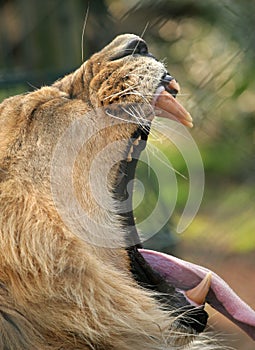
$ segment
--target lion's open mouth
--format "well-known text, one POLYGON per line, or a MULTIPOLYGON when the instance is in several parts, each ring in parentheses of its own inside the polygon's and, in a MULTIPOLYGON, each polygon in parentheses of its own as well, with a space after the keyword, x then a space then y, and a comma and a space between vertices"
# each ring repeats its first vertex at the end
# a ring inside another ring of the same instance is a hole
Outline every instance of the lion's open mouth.
POLYGON ((173 77, 168 74, 164 74, 162 78, 159 86, 156 91, 153 103, 155 107, 155 112, 157 116, 178 121, 184 125, 189 127, 193 126, 192 122, 192 118, 190 114, 186 110, 175 98, 177 94, 180 90, 179 84, 177 82, 173 77))
MULTIPOLYGON (((127 207, 123 215, 127 226, 132 227, 132 232, 129 232, 127 239, 130 247, 127 249, 129 254, 131 270, 136 281, 142 286, 159 292, 158 297, 177 317, 178 329, 182 327, 189 333, 199 333, 205 328, 207 321, 207 313, 203 310, 206 302, 241 328, 255 340, 255 312, 243 301, 233 291, 219 276, 205 268, 159 252, 142 249, 137 233, 132 208, 132 191, 127 191, 127 185, 134 179, 137 160, 140 154, 145 147, 149 132, 149 127, 145 129, 139 128, 132 137, 127 152, 127 159, 120 164, 120 171, 123 175, 116 185, 115 194, 118 200, 125 200, 127 207)), ((191 116, 175 98, 179 90, 179 85, 169 74, 162 76, 161 83, 155 93, 153 104, 157 116, 176 120, 189 127, 193 126, 191 116)))

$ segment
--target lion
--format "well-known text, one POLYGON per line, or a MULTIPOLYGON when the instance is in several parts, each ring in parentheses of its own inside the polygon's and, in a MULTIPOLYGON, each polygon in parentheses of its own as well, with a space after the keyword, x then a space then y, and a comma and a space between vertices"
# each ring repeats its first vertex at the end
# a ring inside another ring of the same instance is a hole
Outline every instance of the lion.
POLYGON ((192 117, 175 98, 179 90, 179 84, 168 72, 165 66, 150 53, 145 40, 133 34, 125 34, 117 37, 108 45, 85 62, 74 72, 57 81, 52 86, 46 86, 32 92, 8 98, 0 104, 0 248, 0 350, 64 350, 95 349, 99 350, 184 349, 187 345, 191 349, 208 349, 213 348, 202 335, 207 323, 208 316, 204 308, 206 301, 236 323, 254 338, 254 313, 217 275, 203 268, 164 254, 143 249, 136 228, 131 204, 132 194, 128 195, 127 184, 134 177, 137 160, 146 143, 155 114, 172 119, 188 127, 192 127, 192 117))

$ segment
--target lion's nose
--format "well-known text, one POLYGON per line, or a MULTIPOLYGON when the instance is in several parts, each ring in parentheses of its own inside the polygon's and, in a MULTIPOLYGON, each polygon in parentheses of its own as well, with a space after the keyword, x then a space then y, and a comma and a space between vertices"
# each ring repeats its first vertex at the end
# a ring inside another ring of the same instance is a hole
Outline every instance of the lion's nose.
POLYGON ((170 75, 171 74, 165 73, 162 78, 161 80, 161 84, 163 85, 167 92, 168 92, 174 97, 176 97, 177 93, 181 92, 180 91, 180 87, 178 83, 175 78, 170 75))

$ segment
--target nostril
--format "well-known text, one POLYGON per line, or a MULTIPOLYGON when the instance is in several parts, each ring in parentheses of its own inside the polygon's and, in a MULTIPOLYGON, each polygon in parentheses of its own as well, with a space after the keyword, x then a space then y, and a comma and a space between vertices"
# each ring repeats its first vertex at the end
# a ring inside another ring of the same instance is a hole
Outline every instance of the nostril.
POLYGON ((172 76, 167 73, 165 73, 162 78, 161 81, 163 84, 169 84, 174 78, 172 76))
POLYGON ((170 75, 171 74, 166 73, 162 76, 161 81, 161 83, 164 87, 166 91, 170 93, 173 97, 176 97, 177 93, 180 91, 180 87, 178 83, 175 78, 170 75))

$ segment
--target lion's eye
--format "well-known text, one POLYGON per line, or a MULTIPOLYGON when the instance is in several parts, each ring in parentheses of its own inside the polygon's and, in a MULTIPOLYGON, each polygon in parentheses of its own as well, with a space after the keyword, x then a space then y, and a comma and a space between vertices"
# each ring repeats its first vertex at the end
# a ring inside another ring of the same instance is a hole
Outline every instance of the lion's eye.
POLYGON ((120 54, 115 55, 112 59, 113 60, 119 59, 130 55, 132 56, 136 55, 147 56, 151 56, 151 54, 149 54, 147 45, 144 41, 136 39, 135 39, 131 41, 130 41, 124 50, 119 53, 120 54))
POLYGON ((125 50, 125 51, 127 55, 130 54, 132 55, 137 54, 144 55, 148 54, 148 49, 147 45, 144 41, 138 40, 134 39, 136 40, 132 40, 127 46, 125 50))

